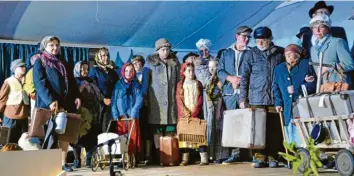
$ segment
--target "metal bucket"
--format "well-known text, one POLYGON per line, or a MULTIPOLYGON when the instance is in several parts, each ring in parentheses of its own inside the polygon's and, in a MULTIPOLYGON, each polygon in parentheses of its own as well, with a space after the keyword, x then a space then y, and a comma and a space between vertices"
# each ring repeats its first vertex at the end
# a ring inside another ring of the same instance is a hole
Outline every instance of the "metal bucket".
POLYGON ((55 132, 58 134, 64 134, 66 129, 67 120, 67 116, 66 113, 62 112, 58 113, 55 119, 56 125, 55 132))

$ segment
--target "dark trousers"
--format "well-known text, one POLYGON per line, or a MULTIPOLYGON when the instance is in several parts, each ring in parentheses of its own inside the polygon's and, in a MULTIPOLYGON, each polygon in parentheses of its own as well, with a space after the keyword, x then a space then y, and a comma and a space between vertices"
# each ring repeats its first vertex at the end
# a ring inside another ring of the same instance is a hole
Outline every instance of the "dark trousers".
POLYGON ((272 157, 278 160, 278 152, 284 152, 285 150, 283 146, 283 139, 280 118, 279 114, 273 110, 269 110, 267 113, 266 126, 266 144, 265 149, 261 150, 256 150, 253 152, 259 153, 265 156, 272 157))
POLYGON ((28 131, 28 120, 27 118, 23 119, 11 119, 7 117, 4 116, 3 121, 3 126, 7 127, 11 130, 10 131, 9 143, 18 143, 18 141, 23 133, 28 131))
POLYGON ((101 104, 99 119, 98 123, 101 129, 100 130, 101 134, 102 132, 106 132, 110 121, 112 119, 111 110, 111 106, 106 106, 105 104, 101 104))

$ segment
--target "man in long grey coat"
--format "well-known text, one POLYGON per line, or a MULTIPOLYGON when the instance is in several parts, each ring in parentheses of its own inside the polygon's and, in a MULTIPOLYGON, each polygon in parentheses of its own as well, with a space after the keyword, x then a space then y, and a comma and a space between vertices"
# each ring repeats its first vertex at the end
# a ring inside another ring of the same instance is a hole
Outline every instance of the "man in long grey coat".
MULTIPOLYGON (((150 130, 153 136, 159 128, 162 130, 162 135, 165 135, 167 126, 170 125, 175 126, 177 122, 177 115, 176 90, 176 86, 179 80, 179 75, 180 65, 177 58, 175 54, 170 52, 171 45, 169 41, 165 38, 161 38, 155 42, 155 47, 156 53, 155 53, 147 57, 147 66, 149 69, 148 98, 148 122, 150 125, 150 130)), ((158 140, 155 140, 155 146, 157 150, 159 147, 158 140)))

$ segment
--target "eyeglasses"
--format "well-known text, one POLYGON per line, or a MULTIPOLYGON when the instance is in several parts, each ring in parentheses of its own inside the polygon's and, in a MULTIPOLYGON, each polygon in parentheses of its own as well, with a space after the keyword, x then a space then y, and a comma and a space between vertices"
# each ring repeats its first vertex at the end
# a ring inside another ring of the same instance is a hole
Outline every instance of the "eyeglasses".
POLYGON ((249 35, 238 34, 241 36, 245 38, 246 38, 246 37, 250 39, 253 38, 249 35))

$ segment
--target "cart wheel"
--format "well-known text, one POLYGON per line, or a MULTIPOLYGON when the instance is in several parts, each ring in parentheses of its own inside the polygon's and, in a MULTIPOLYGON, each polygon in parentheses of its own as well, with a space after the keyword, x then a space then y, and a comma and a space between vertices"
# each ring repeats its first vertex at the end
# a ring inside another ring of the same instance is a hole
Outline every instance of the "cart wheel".
POLYGON ((354 158, 352 154, 349 150, 343 149, 337 153, 335 160, 336 167, 338 172, 341 176, 349 176, 353 175, 354 171, 354 158))
POLYGON ((106 166, 106 164, 102 163, 101 163, 99 167, 100 167, 101 170, 104 170, 106 166))
POLYGON ((308 150, 303 148, 299 148, 297 152, 298 156, 302 158, 303 160, 303 162, 299 165, 298 170, 300 173, 304 173, 309 167, 310 169, 310 155, 308 150))
POLYGON ((100 164, 100 157, 97 151, 97 149, 94 153, 93 151, 93 155, 91 159, 91 170, 94 172, 96 172, 100 164))
POLYGON ((121 160, 122 164, 122 168, 127 171, 130 167, 130 163, 129 159, 130 161, 129 154, 127 152, 123 152, 121 158, 122 156, 121 160))
POLYGON ((134 154, 133 153, 130 157, 130 165, 132 169, 134 169, 136 165, 136 159, 134 154))

